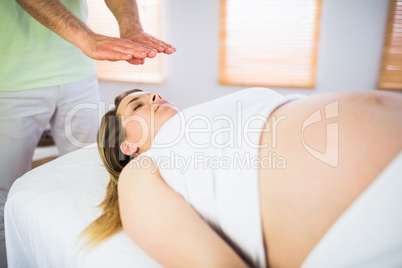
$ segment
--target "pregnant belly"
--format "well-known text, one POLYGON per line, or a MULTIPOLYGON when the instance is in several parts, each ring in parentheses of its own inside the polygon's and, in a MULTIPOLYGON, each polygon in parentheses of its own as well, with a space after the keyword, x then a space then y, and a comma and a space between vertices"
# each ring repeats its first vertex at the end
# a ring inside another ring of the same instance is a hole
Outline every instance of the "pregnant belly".
POLYGON ((266 127, 270 129, 261 135, 261 145, 269 145, 259 151, 261 162, 259 177, 262 222, 267 262, 273 267, 299 267, 310 252, 337 219, 356 198, 378 175, 402 148, 402 107, 402 98, 393 94, 367 93, 344 93, 319 95, 289 103, 277 109, 268 119, 266 127))

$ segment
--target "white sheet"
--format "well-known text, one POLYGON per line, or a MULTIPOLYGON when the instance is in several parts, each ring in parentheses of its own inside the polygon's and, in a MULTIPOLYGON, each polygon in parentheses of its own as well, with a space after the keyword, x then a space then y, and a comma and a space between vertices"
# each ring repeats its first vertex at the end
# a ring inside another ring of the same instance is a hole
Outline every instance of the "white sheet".
POLYGON ((15 182, 9 194, 5 209, 5 223, 7 254, 9 267, 100 267, 161 267, 131 241, 125 233, 121 232, 91 251, 79 251, 79 246, 76 242, 78 234, 102 212, 97 206, 103 199, 108 179, 108 175, 100 160, 96 146, 85 148, 66 155, 29 172, 15 182))
POLYGON ((302 268, 336 268, 340 267, 345 268, 353 268, 357 267, 372 268, 377 268, 381 267, 392 268, 402 267, 402 211, 401 207, 402 203, 402 150, 398 155, 379 176, 356 200, 342 215, 335 223, 316 246, 304 262, 302 268))

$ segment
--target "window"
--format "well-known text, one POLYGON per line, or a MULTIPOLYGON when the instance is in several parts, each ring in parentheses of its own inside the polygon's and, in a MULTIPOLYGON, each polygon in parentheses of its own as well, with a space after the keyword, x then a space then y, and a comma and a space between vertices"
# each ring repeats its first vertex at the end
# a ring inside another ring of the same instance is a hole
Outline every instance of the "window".
MULTIPOLYGON (((103 61, 97 61, 96 63, 98 71, 98 79, 108 81, 132 82, 139 83, 163 83, 163 75, 161 55, 157 55, 154 59, 145 59, 145 64, 140 66, 132 65, 124 61, 115 62, 103 61)), ((89 14, 88 19, 91 29, 100 34, 116 37, 119 37, 119 30, 117 22, 113 15, 107 7, 104 1, 96 0, 87 0, 89 14)), ((142 26, 147 33, 159 38, 161 37, 161 29, 160 0, 137 0, 142 26)))
POLYGON ((382 89, 395 90, 402 91, 402 0, 391 0, 390 5, 389 14, 385 39, 382 57, 382 62, 380 72, 378 88, 382 89))
POLYGON ((234 0, 221 0, 221 57, 220 80, 222 84, 249 86, 266 86, 277 87, 310 88, 315 87, 315 73, 321 0, 234 0))

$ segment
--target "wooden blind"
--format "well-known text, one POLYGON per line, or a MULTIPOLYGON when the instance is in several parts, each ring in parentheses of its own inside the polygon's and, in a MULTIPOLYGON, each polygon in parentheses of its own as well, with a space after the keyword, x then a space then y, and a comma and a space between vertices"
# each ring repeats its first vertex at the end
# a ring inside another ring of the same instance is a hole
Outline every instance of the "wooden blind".
POLYGON ((277 87, 310 88, 315 87, 315 73, 321 0, 221 0, 221 57, 220 80, 222 84, 249 86, 266 86, 277 87))
POLYGON ((382 89, 395 90, 402 91, 402 0, 391 0, 388 18, 387 27, 383 51, 382 58, 382 62, 380 71, 378 88, 382 89))
MULTIPOLYGON (((97 61, 98 76, 98 80, 143 83, 154 83, 158 84, 163 82, 163 72, 161 55, 159 53, 154 59, 146 59, 144 65, 132 65, 124 61, 115 62, 103 61, 97 61)), ((108 36, 119 37, 119 29, 115 18, 108 8, 103 0, 88 0, 88 21, 91 28, 96 32, 108 36)), ((158 38, 161 38, 161 9, 159 0, 137 0, 141 22, 145 32, 146 32, 158 38)))

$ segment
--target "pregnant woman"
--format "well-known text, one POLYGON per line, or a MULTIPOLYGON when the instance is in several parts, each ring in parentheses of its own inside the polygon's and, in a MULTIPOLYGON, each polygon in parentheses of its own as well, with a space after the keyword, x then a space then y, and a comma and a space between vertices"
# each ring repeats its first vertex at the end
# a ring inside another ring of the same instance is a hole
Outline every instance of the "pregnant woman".
POLYGON ((89 243, 96 244, 123 229, 135 243, 164 267, 299 267, 330 228, 344 212, 393 160, 402 163, 402 158, 398 156, 402 148, 402 96, 393 93, 367 92, 348 92, 323 94, 307 97, 300 95, 282 96, 271 90, 263 88, 251 88, 181 111, 173 104, 165 100, 156 92, 149 93, 133 89, 115 98, 115 108, 106 113, 98 133, 98 144, 100 155, 111 177, 102 205, 103 214, 82 233, 88 235, 89 243))

